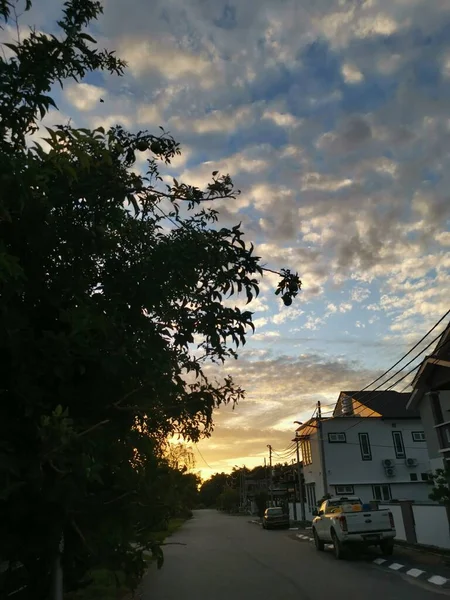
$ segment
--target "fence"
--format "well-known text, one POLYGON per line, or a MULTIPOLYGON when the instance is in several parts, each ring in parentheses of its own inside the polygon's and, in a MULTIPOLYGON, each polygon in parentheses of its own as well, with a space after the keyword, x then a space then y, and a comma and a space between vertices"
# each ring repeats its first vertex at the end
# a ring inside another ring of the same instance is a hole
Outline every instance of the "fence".
POLYGON ((386 508, 390 509, 394 517, 397 534, 397 539, 409 542, 433 546, 445 549, 450 549, 450 529, 448 512, 445 506, 434 504, 415 504, 410 501, 401 501, 397 503, 387 503, 379 504, 379 508, 386 508))

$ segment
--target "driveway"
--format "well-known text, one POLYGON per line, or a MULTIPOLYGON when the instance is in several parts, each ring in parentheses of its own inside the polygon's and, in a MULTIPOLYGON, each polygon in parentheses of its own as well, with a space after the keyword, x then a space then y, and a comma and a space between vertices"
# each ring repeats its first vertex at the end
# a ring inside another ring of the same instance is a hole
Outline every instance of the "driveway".
POLYGON ((296 538, 296 532, 284 531, 266 531, 256 525, 249 523, 245 517, 231 517, 212 510, 195 511, 193 519, 167 541, 172 544, 165 547, 165 563, 160 572, 153 566, 144 581, 142 596, 143 600, 296 600, 321 600, 358 598, 362 597, 366 600, 429 600, 433 597, 450 595, 449 590, 389 569, 385 569, 369 560, 360 559, 345 561, 337 561, 331 552, 318 553, 312 543, 296 538))

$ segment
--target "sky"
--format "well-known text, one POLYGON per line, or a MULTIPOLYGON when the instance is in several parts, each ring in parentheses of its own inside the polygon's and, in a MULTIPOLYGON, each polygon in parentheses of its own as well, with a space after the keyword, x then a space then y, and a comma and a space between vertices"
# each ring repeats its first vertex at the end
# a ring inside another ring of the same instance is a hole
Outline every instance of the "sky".
MULTIPOLYGON (((309 418, 318 400, 330 411, 341 390, 360 390, 402 356, 449 308, 450 250, 450 0, 194 0, 104 0, 104 16, 91 28, 101 47, 113 48, 129 65, 123 78, 96 73, 55 93, 60 113, 48 115, 48 124, 70 118, 75 126, 107 126, 119 123, 132 130, 166 128, 181 143, 182 153, 164 174, 203 187, 214 169, 229 174, 242 193, 236 200, 220 202, 220 224, 243 224, 247 239, 256 243, 256 253, 271 270, 287 267, 299 272, 304 289, 288 309, 274 294, 277 276, 264 276, 259 297, 251 304, 257 329, 236 361, 228 362, 219 372, 232 375, 246 391, 246 399, 233 409, 228 406, 217 411, 215 433, 196 448, 197 467, 203 477, 238 466, 262 464, 270 443, 279 454, 290 444, 296 421, 309 418)), ((53 31, 62 4, 57 0, 42 0, 19 22, 22 28, 28 21, 44 31, 53 31)))

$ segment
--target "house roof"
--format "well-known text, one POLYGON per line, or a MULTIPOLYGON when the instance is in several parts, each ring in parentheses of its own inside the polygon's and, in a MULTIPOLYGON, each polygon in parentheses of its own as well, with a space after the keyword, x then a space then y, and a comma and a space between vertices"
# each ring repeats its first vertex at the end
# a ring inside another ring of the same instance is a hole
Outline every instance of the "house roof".
MULTIPOLYGON (((377 414, 383 418, 418 418, 420 413, 416 410, 408 410, 407 405, 411 395, 410 393, 401 393, 394 391, 377 391, 365 390, 363 391, 345 391, 341 392, 340 399, 344 395, 350 397, 357 402, 377 414)), ((357 414, 360 412, 355 410, 355 416, 365 417, 371 415, 357 414)))

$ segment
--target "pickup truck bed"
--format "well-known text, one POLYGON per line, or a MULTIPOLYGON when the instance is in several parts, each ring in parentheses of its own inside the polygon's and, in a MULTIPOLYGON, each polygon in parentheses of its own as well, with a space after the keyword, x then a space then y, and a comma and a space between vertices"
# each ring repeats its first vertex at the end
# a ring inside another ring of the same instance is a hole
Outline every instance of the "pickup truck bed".
POLYGON ((396 532, 392 513, 388 509, 367 511, 363 509, 362 501, 357 497, 346 498, 332 498, 324 502, 313 521, 313 532, 316 548, 322 551, 326 542, 331 542, 334 546, 336 558, 343 558, 346 549, 350 546, 364 548, 371 545, 376 545, 380 547, 383 554, 388 555, 392 554, 396 532))

